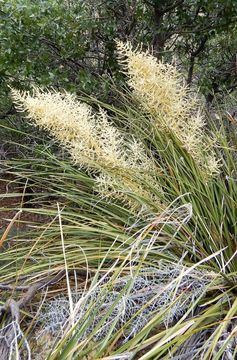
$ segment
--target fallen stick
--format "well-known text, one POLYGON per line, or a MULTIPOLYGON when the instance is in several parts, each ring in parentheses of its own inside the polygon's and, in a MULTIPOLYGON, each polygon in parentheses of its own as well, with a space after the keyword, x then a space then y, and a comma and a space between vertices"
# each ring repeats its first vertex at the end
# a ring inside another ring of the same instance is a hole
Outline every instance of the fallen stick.
POLYGON ((12 219, 8 225, 2 236, 0 240, 0 249, 3 245, 3 244, 7 238, 8 235, 11 229, 19 215, 22 213, 22 209, 18 211, 12 219))

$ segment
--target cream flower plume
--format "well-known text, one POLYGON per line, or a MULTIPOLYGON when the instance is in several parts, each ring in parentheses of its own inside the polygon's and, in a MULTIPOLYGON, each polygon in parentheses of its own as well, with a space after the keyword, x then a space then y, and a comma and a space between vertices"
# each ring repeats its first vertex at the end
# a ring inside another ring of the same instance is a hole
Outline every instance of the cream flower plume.
POLYGON ((147 52, 142 52, 139 50, 133 50, 129 43, 118 42, 117 45, 120 56, 120 61, 125 68, 129 77, 128 82, 143 107, 153 116, 155 126, 164 131, 172 132, 178 139, 182 145, 204 172, 208 175, 218 172, 218 163, 215 157, 213 149, 213 140, 205 133, 204 129, 205 121, 197 97, 185 86, 181 75, 174 65, 163 63, 147 52))
POLYGON ((120 199, 125 193, 124 198, 128 199, 128 193, 135 193, 136 196, 144 197, 149 201, 154 200, 154 195, 141 186, 141 182, 147 179, 147 183, 152 184, 160 192, 159 185, 149 173, 157 171, 157 167, 154 161, 146 153, 141 143, 137 141, 129 134, 125 136, 119 129, 114 126, 108 118, 106 113, 101 109, 95 113, 89 105, 77 101, 75 96, 66 92, 62 93, 58 93, 54 91, 43 91, 38 88, 34 88, 33 95, 28 92, 21 92, 16 90, 12 90, 12 97, 20 110, 27 111, 29 119, 41 128, 48 130, 69 152, 76 164, 90 171, 94 171, 97 174, 96 179, 97 188, 103 196, 109 197, 112 194, 119 194, 120 199))

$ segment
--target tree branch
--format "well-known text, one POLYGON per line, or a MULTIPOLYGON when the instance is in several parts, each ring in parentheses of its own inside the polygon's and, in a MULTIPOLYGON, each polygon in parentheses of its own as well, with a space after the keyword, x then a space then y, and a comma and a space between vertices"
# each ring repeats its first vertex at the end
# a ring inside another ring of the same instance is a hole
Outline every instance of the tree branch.
POLYGON ((75 67, 74 69, 72 65, 73 65, 82 69, 85 70, 89 71, 92 75, 96 76, 100 75, 92 69, 87 65, 77 60, 71 58, 63 59, 61 53, 61 48, 58 46, 52 41, 42 36, 41 41, 44 43, 49 47, 51 48, 56 55, 56 56, 60 58, 62 62, 63 62, 75 71, 75 67))
POLYGON ((201 42, 197 49, 196 50, 191 52, 190 63, 190 65, 188 73, 187 81, 187 85, 190 85, 192 83, 193 75, 194 68, 195 62, 196 57, 204 50, 206 42, 207 42, 208 38, 206 35, 201 41, 201 42))
POLYGON ((169 12, 170 12, 176 8, 183 4, 184 0, 180 0, 178 1, 172 5, 169 6, 163 10, 162 9, 161 15, 163 15, 169 12))
MULTIPOLYGON (((184 0, 180 0, 171 5, 167 7, 162 10, 160 9, 158 10, 161 16, 173 10, 183 4, 184 0)), ((158 5, 153 2, 146 0, 144 0, 145 3, 150 6, 154 8, 158 9, 158 5)))

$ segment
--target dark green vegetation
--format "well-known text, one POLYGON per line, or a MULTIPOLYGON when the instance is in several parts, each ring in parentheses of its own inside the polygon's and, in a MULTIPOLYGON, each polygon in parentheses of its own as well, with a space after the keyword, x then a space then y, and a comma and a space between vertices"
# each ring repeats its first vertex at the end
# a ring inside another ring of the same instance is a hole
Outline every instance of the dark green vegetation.
MULTIPOLYGON (((13 83, 19 86, 26 87, 34 83, 64 88, 75 91, 82 89, 91 93, 101 82, 100 76, 115 78, 120 77, 115 54, 116 52, 115 40, 119 39, 123 41, 130 40, 134 45, 142 43, 146 46, 151 47, 159 58, 163 57, 169 60, 175 56, 182 70, 186 73, 187 83, 195 82, 200 86, 204 94, 210 97, 212 92, 217 93, 225 87, 230 90, 236 87, 236 25, 237 5, 235 1, 229 0, 160 0, 140 0, 98 1, 90 0, 86 1, 26 0, 14 0, 8 1, 0 0, 0 12, 1 22, 0 26, 1 42, 0 69, 2 90, 6 83, 13 83)), ((102 96, 104 90, 102 86, 102 96)))

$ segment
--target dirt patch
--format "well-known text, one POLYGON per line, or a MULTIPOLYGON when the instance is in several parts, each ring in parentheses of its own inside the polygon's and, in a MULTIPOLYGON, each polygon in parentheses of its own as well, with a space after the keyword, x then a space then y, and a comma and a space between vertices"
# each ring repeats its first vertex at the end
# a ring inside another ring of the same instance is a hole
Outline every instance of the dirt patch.
MULTIPOLYGON (((26 229, 30 226, 28 225, 33 223, 37 224, 41 224, 47 222, 46 216, 28 212, 24 211, 24 207, 32 207, 29 203, 29 197, 25 194, 27 193, 24 184, 19 183, 18 179, 11 175, 3 175, 0 179, 0 234, 4 231, 21 208, 23 211, 17 217, 14 221, 12 228, 13 231, 17 231, 19 229, 26 229)), ((34 206, 35 210, 38 208, 34 206)))

